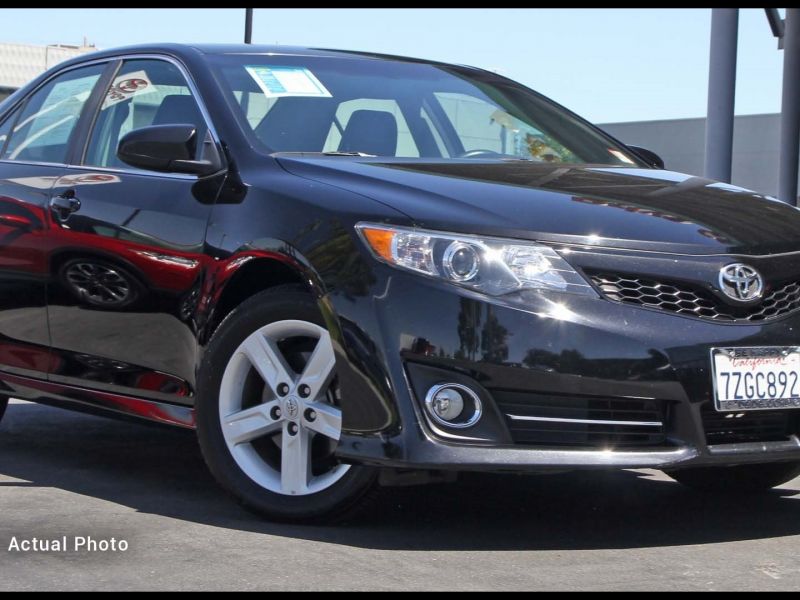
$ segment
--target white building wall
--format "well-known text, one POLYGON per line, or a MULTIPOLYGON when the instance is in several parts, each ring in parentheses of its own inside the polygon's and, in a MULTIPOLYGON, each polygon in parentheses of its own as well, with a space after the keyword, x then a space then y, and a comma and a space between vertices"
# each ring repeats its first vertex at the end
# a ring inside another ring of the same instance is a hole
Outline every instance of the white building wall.
MULTIPOLYGON (((598 126, 621 141, 652 150, 664 159, 667 169, 702 176, 704 171, 705 131, 705 118, 602 124, 598 126)), ((778 181, 780 114, 775 114, 735 116, 732 170, 732 184, 775 196, 777 192, 778 181)))
POLYGON ((96 50, 95 46, 79 46, 51 45, 45 46, 22 44, 0 43, 0 88, 6 88, 17 89, 49 68, 63 61, 78 55, 96 50))

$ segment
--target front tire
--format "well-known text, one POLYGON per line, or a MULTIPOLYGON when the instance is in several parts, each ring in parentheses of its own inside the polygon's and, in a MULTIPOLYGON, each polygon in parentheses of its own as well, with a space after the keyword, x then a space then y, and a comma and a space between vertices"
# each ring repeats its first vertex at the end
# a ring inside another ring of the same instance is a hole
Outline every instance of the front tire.
POLYGON ((341 411, 339 407, 333 346, 318 307, 313 298, 296 286, 282 286, 258 294, 244 302, 226 317, 212 336, 201 367, 196 408, 197 431, 201 449, 209 468, 220 484, 244 505, 273 520, 288 521, 323 521, 341 519, 353 512, 375 486, 376 472, 368 467, 343 464, 334 455, 341 430, 341 411))
POLYGON ((790 481, 800 475, 800 462, 780 462, 776 463, 752 464, 727 467, 710 467, 692 468, 667 472, 668 475, 680 483, 689 487, 706 492, 721 493, 751 493, 762 492, 790 481))

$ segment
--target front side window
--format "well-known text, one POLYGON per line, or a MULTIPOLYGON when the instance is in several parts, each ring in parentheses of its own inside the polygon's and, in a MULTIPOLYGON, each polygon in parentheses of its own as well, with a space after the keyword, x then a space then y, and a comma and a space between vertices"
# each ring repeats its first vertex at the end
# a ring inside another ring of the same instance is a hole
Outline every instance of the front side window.
POLYGON ((540 95, 492 73, 452 66, 354 57, 240 55, 228 54, 208 57, 219 74, 240 123, 258 145, 270 152, 340 153, 392 157, 512 159, 565 164, 642 165, 624 147, 540 95))
POLYGON ((37 90, 26 100, 21 113, 15 120, 12 131, 6 133, 7 139, 1 156, 5 160, 57 163, 66 163, 69 141, 84 107, 106 64, 98 64, 71 70, 56 77, 37 90))
POLYGON ((120 161, 116 153, 119 142, 124 135, 133 130, 152 125, 191 124, 196 127, 198 140, 203 140, 206 132, 206 125, 196 101, 180 69, 170 62, 154 59, 140 59, 125 61, 109 86, 101 105, 87 147, 84 164, 103 167, 119 167, 132 168, 120 161))

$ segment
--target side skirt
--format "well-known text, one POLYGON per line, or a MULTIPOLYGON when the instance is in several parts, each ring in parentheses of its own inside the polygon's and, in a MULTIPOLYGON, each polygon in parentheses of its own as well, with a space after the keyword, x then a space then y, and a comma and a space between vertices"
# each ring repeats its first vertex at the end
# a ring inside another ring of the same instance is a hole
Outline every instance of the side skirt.
POLYGON ((93 412, 104 413, 108 416, 120 415, 136 417, 150 421, 191 429, 195 428, 194 408, 165 403, 56 383, 0 372, 0 380, 4 394, 29 401, 55 405, 78 410, 92 408, 93 412))

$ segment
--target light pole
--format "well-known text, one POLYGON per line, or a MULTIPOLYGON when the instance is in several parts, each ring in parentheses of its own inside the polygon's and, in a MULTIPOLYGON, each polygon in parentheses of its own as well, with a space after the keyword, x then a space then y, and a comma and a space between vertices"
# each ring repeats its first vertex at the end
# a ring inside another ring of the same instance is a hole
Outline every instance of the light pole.
POLYGON ((252 44, 252 31, 253 9, 251 8, 246 8, 245 23, 244 44, 252 44))
POLYGON ((798 187, 798 161, 800 154, 798 143, 800 139, 800 9, 787 8, 783 41, 784 53, 780 139, 779 183, 778 198, 784 202, 796 206, 798 187))
POLYGON ((738 9, 714 8, 712 12, 707 118, 706 123, 705 158, 705 174, 707 178, 730 183, 731 179, 736 71, 738 31, 738 9))

